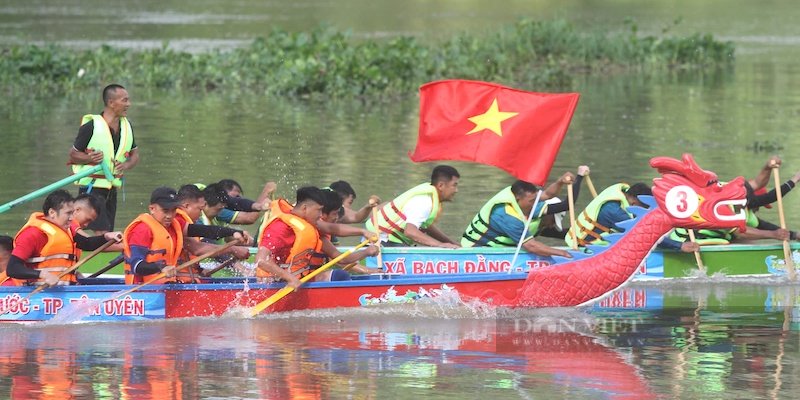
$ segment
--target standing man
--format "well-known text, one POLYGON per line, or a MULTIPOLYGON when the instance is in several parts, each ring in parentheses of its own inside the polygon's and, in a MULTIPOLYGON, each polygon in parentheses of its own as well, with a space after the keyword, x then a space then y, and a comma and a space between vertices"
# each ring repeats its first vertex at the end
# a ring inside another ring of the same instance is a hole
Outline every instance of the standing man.
POLYGON ((98 218, 87 227, 98 233, 113 231, 117 204, 117 191, 123 184, 123 173, 135 167, 139 161, 138 148, 136 144, 131 126, 127 118, 127 113, 130 103, 128 92, 121 85, 112 84, 105 87, 102 94, 104 108, 101 114, 88 114, 83 116, 77 137, 69 154, 69 161, 73 166, 73 172, 77 173, 100 163, 107 163, 116 178, 111 181, 107 180, 102 174, 92 175, 78 181, 79 193, 91 193, 104 200, 104 209, 99 213, 98 218))
MULTIPOLYGON (((459 174, 455 168, 445 165, 439 165, 433 169, 430 182, 419 185, 402 194, 389 203, 383 205, 378 213, 377 224, 380 231, 382 244, 386 246, 410 246, 416 243, 431 247, 460 248, 459 244, 448 237, 440 230, 434 224, 441 211, 441 203, 452 201, 458 190, 459 174)), ((372 219, 368 219, 366 224, 367 230, 374 232, 375 228, 372 219)))

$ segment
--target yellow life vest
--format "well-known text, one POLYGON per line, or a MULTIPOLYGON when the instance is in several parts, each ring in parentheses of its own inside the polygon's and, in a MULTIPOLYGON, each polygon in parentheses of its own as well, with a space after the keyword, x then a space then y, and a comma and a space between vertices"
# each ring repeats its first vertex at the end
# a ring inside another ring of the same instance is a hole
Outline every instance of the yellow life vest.
MULTIPOLYGON (((132 129, 126 117, 120 117, 120 143, 115 154, 111 130, 102 115, 95 115, 89 114, 82 117, 81 126, 90 121, 93 121, 93 133, 86 149, 93 149, 103 152, 103 162, 107 164, 110 171, 114 171, 114 162, 123 162, 128 158, 133 142, 133 134, 132 129)), ((103 174, 94 174, 76 181, 76 185, 85 186, 91 185, 94 187, 108 189, 122 186, 122 174, 117 175, 113 181, 108 181, 103 174)), ((82 165, 74 164, 72 166, 73 173, 78 173, 93 166, 89 164, 82 165)))
POLYGON ((583 246, 587 243, 593 240, 601 240, 601 235, 612 232, 612 228, 601 225, 597 221, 602 206, 609 202, 619 202, 622 209, 627 209, 629 205, 626 197, 625 192, 630 186, 623 183, 610 186, 604 190, 588 204, 585 210, 576 217, 575 225, 571 226, 565 238, 566 243, 573 248, 576 244, 583 246), (573 234, 574 232, 577 243, 573 242, 573 234), (594 232, 598 228, 602 233, 594 232), (587 240, 590 235, 592 239, 587 240))
MULTIPOLYGON (((432 203, 432 209, 428 219, 423 222, 419 228, 424 229, 432 225, 438 217, 441 211, 441 204, 436 188, 429 183, 424 183, 408 190, 390 202, 381 207, 377 215, 377 220, 378 229, 382 232, 388 234, 388 240, 394 243, 411 245, 415 242, 407 236, 404 232, 407 223, 407 219, 402 210, 406 203, 414 197, 419 195, 430 196, 432 203)), ((376 230, 372 219, 368 219, 366 223, 366 229, 372 232, 376 230)))
MULTIPOLYGON (((491 232, 495 235, 485 243, 486 246, 495 247, 504 247, 515 246, 520 238, 511 238, 504 235, 504 233, 495 231, 490 227, 490 219, 492 211, 496 205, 503 205, 507 214, 516 218, 524 224, 527 220, 527 217, 520 208, 510 185, 499 192, 488 201, 478 212, 467 227, 462 237, 461 242, 462 247, 473 247, 491 232)), ((530 222, 528 233, 531 237, 535 235, 538 230, 542 217, 547 209, 547 205, 540 201, 538 213, 530 222)))

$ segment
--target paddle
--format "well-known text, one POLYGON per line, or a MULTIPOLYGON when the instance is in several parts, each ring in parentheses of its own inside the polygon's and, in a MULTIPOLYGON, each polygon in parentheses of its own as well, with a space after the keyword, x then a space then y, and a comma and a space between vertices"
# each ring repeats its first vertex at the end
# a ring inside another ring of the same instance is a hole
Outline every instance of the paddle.
POLYGON ((573 188, 573 184, 569 183, 567 188, 570 225, 571 229, 568 231, 572 238, 572 249, 577 251, 577 246, 576 229, 572 229, 572 227, 575 227, 575 210, 573 188))
MULTIPOLYGON (((377 242, 378 250, 378 254, 376 255, 377 259, 377 269, 383 270, 384 264, 383 266, 382 253, 380 243, 380 230, 378 226, 378 210, 379 204, 375 204, 373 208, 372 217, 373 226, 375 227, 375 233, 378 238, 377 242)), ((372 201, 372 199, 369 200, 372 201)))
MULTIPOLYGON (((706 273, 706 268, 704 264, 703 263, 699 250, 693 252, 696 260, 697 265, 700 271, 705 275, 706 273)), ((695 243, 696 243, 696 239, 695 237, 694 230, 692 229, 688 229, 689 236, 690 242, 695 243)))
POLYGON ((106 266, 94 273, 89 276, 88 278, 95 278, 100 275, 101 275, 106 272, 115 267, 124 261, 124 254, 120 254, 120 255, 110 261, 106 266))
MULTIPOLYGON (((227 243, 221 247, 201 255, 176 267, 174 271, 177 272, 198 263, 202 260, 216 255, 240 243, 240 239, 236 239, 227 243)), ((114 295, 104 301, 112 300, 118 298, 135 291, 149 284, 166 276, 167 272, 161 272, 147 281, 132 288, 125 290, 114 295)))
MULTIPOLYGON (((781 191, 779 172, 777 165, 773 165, 773 174, 779 214, 780 226, 782 229, 786 229, 786 224, 781 191)), ((796 280, 796 275, 795 266, 789 242, 788 240, 784 240, 783 244, 785 264, 789 280, 793 281, 796 280)))
POLYGON ((584 175, 584 179, 591 194, 592 194, 593 198, 597 198, 598 194, 595 188, 589 175, 589 174, 584 175))
POLYGON ((200 271, 200 275, 204 277, 209 277, 215 273, 225 268, 234 264, 237 260, 235 257, 233 257, 221 263, 216 267, 212 269, 200 271))
MULTIPOLYGON (((374 240, 367 239, 356 246, 342 253, 322 266, 314 270, 300 280, 301 284, 302 284, 312 279, 317 275, 325 271, 358 249, 367 245, 374 240)), ((264 300, 246 311, 246 315, 253 317, 257 315, 265 309, 295 290, 293 288, 287 285, 265 300, 264 300)))
MULTIPOLYGON (((74 265, 58 274, 59 279, 71 273, 76 270, 83 265, 88 261, 110 246, 118 241, 115 239, 111 239, 98 248, 92 252, 86 257, 82 259, 74 265)), ((35 294, 52 286, 46 283, 38 287, 26 296, 26 299, 28 299, 35 294)))

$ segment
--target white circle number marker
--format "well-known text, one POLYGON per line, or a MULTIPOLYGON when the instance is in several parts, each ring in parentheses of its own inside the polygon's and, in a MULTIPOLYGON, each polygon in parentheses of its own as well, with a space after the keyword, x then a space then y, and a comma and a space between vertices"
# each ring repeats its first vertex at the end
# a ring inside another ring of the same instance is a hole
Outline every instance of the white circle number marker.
POLYGON ((697 194, 691 187, 684 185, 672 187, 666 195, 665 204, 668 212, 676 218, 687 218, 693 214, 694 214, 698 207, 699 203, 697 194))

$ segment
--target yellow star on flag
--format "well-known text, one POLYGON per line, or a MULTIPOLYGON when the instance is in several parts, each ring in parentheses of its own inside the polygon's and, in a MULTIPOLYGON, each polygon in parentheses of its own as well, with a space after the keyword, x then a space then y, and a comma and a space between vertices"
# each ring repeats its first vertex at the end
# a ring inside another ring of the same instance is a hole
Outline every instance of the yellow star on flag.
POLYGON ((476 124, 476 125, 467 135, 482 131, 482 130, 487 129, 502 137, 502 133, 501 122, 517 115, 517 112, 503 112, 499 111, 497 99, 496 97, 489 108, 485 113, 468 118, 468 120, 476 124))

